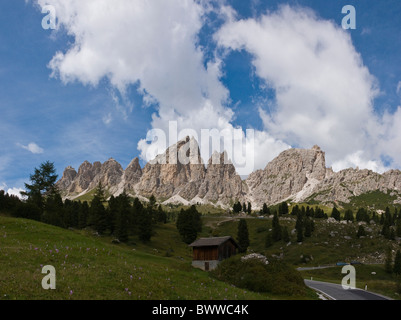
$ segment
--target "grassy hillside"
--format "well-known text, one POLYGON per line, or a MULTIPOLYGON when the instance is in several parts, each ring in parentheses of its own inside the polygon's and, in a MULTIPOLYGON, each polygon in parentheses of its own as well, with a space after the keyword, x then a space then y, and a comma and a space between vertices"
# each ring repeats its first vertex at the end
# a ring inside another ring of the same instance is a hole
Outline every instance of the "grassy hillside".
POLYGON ((123 300, 127 299, 166 300, 184 299, 191 300, 204 300, 225 299, 234 300, 283 299, 288 297, 275 296, 251 292, 214 279, 207 273, 191 267, 191 250, 180 239, 174 225, 168 224, 156 228, 156 233, 149 244, 116 245, 111 243, 111 239, 94 236, 91 232, 66 230, 33 221, 0 216, 0 299, 98 299, 123 300), (45 290, 40 286, 44 276, 41 272, 44 265, 53 265, 56 270, 56 290, 45 290))
MULTIPOLYGON (((310 238, 304 238, 303 243, 296 243, 296 234, 290 234, 291 241, 288 244, 281 241, 274 243, 270 248, 265 248, 265 241, 267 232, 272 228, 272 220, 268 218, 246 218, 250 236, 250 245, 249 250, 262 253, 268 256, 281 256, 288 262, 296 266, 312 266, 330 264, 334 264, 339 261, 346 261, 359 260, 363 262, 376 263, 384 262, 384 254, 387 246, 391 245, 395 248, 399 247, 396 242, 385 239, 379 233, 382 227, 378 225, 371 225, 365 227, 369 230, 366 238, 358 239, 356 235, 358 228, 358 223, 352 223, 347 224, 337 223, 330 223, 325 219, 315 219, 315 230, 310 238), (309 262, 305 263, 301 256, 307 256, 312 258, 309 262)), ((212 233, 217 236, 220 235, 230 235, 236 238, 239 218, 234 218, 230 219, 222 218, 220 223, 215 222, 216 218, 210 218, 214 223, 215 228, 212 233)), ((288 215, 280 218, 280 224, 287 227, 290 232, 295 228, 295 218, 288 215)))
MULTIPOLYGON (((264 254, 267 258, 275 257, 296 267, 310 267, 330 265, 334 265, 338 262, 346 262, 359 261, 364 265, 357 265, 357 284, 359 288, 364 288, 368 283, 368 289, 396 299, 400 299, 397 286, 397 278, 384 272, 385 251, 389 246, 393 249, 393 258, 396 250, 400 249, 400 242, 386 239, 380 234, 381 226, 372 224, 364 226, 368 232, 365 238, 358 239, 356 235, 358 227, 358 223, 329 223, 324 219, 315 219, 315 230, 310 238, 305 238, 302 243, 297 243, 295 234, 290 235, 291 242, 287 243, 280 241, 275 243, 269 248, 265 247, 266 234, 272 227, 272 219, 246 218, 250 236, 250 246, 248 250, 264 254), (372 276, 372 272, 377 273, 372 276)), ((219 222, 217 217, 207 217, 205 223, 214 227, 208 231, 215 235, 230 235, 236 238, 239 218, 233 218, 221 217, 219 222)), ((308 279, 312 276, 315 280, 323 280, 340 284, 344 276, 338 266, 333 268, 323 269, 301 272, 304 277, 308 279)), ((288 216, 280 218, 280 224, 291 230, 295 227, 295 218, 288 216)))

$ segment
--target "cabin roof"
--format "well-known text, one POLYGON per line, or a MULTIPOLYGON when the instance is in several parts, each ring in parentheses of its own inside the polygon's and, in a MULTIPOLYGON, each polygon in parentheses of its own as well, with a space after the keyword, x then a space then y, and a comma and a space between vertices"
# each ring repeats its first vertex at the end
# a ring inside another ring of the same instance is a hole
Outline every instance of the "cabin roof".
POLYGON ((218 237, 202 238, 198 239, 189 245, 191 247, 202 247, 215 246, 219 246, 230 240, 231 240, 236 247, 238 247, 238 245, 235 241, 231 236, 227 236, 223 237, 218 237))

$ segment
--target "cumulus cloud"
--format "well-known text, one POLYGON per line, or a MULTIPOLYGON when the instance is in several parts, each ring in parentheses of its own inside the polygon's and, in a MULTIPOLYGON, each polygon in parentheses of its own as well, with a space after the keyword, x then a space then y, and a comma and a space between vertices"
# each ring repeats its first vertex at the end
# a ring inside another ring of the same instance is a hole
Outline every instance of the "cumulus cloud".
MULTIPOLYGON (((191 129, 200 136, 201 129, 213 128, 219 132, 236 129, 232 124, 235 117, 233 110, 228 108, 230 93, 220 80, 224 73, 225 55, 212 54, 212 58, 205 59, 205 48, 200 47, 198 36, 206 21, 205 16, 209 11, 216 10, 225 23, 215 34, 214 39, 219 47, 227 50, 245 50, 252 54, 255 72, 276 95, 269 111, 262 107, 258 112, 264 124, 264 131, 255 131, 253 136, 255 169, 263 168, 269 160, 291 146, 307 148, 318 144, 325 150, 329 163, 340 169, 344 166, 361 166, 382 170, 381 155, 387 152, 391 143, 398 143, 400 134, 392 134, 384 125, 396 125, 398 116, 390 115, 381 119, 374 113, 373 102, 379 91, 376 81, 364 65, 361 57, 354 47, 349 34, 332 22, 319 18, 311 10, 286 6, 258 17, 240 21, 232 8, 217 1, 221 6, 213 10, 209 1, 181 0, 135 0, 85 0, 53 0, 52 5, 56 8, 59 30, 64 30, 74 39, 65 52, 58 51, 49 63, 53 75, 65 83, 78 82, 95 87, 106 78, 112 87, 111 92, 118 91, 117 108, 125 116, 135 108, 126 99, 127 88, 134 86, 143 97, 143 101, 157 110, 152 119, 151 127, 163 130, 169 143, 171 141, 169 123, 175 120, 178 133, 173 136, 178 140, 188 134, 185 128, 191 129), (382 143, 390 136, 387 147, 382 143)), ((143 139, 137 145, 143 159, 150 160, 155 144, 143 139)), ((113 117, 110 113, 102 119, 105 125, 111 124, 113 117)), ((401 166, 401 158, 393 151, 394 161, 401 166)), ((48 3, 44 0, 36 0, 41 7, 48 3)), ((249 139, 242 128, 242 139, 249 139)), ((202 154, 205 161, 208 155, 202 154)))
POLYGON ((19 188, 8 188, 6 184, 4 182, 0 184, 0 190, 2 190, 6 193, 10 195, 16 196, 21 199, 25 199, 25 197, 21 195, 21 191, 22 192, 26 190, 19 188))
POLYGON ((354 48, 350 35, 332 22, 320 19, 311 10, 299 8, 295 9, 287 5, 274 12, 268 13, 256 19, 230 21, 219 30, 215 37, 220 46, 229 50, 246 50, 253 55, 253 64, 256 73, 276 94, 273 108, 268 111, 261 107, 260 115, 268 132, 273 136, 295 146, 308 147, 318 144, 327 152, 329 162, 339 169, 349 165, 376 168, 381 168, 380 159, 380 146, 381 121, 374 112, 373 103, 379 92, 377 82, 363 63, 361 56, 354 48), (375 164, 367 160, 373 160, 375 164))
MULTIPOLYGON (((119 0, 115 1, 103 0, 70 1, 56 0, 51 3, 57 9, 58 29, 63 29, 76 40, 66 52, 57 52, 49 63, 53 76, 60 78, 65 84, 77 81, 90 86, 97 86, 102 79, 106 78, 124 100, 128 86, 135 85, 147 104, 157 106, 157 112, 153 116, 151 127, 164 130, 170 143, 169 121, 177 121, 177 140, 182 139, 189 129, 193 130, 200 136, 201 130, 212 128, 220 132, 224 130, 235 130, 231 123, 235 114, 227 105, 229 98, 229 92, 221 82, 223 60, 216 57, 206 61, 203 49, 198 43, 198 35, 204 25, 205 14, 213 10, 207 1, 179 0, 166 1, 162 0, 149 1, 143 0, 119 0)), ((147 155, 153 155, 154 145, 143 139, 137 144, 143 159, 150 160, 147 155)), ((226 6, 222 6, 219 13, 227 20, 233 19, 234 11, 226 6)), ((104 124, 109 125, 113 117, 109 114, 103 118, 104 124)), ((48 1, 38 0, 40 6, 46 5, 48 1)), ((265 146, 268 140, 255 140, 265 146)), ((115 102, 121 112, 120 100, 115 102)), ((202 154, 206 161, 210 154, 202 154)), ((133 111, 131 107, 124 112, 133 111)), ((112 92, 113 99, 117 96, 112 92)))
POLYGON ((23 192, 26 190, 19 188, 8 188, 7 192, 10 196, 11 195, 15 196, 21 199, 26 199, 26 197, 21 195, 21 192, 23 192))
POLYGON ((27 146, 20 144, 17 145, 24 149, 29 151, 34 154, 42 154, 44 151, 44 149, 38 146, 36 143, 32 142, 33 143, 29 143, 27 146))

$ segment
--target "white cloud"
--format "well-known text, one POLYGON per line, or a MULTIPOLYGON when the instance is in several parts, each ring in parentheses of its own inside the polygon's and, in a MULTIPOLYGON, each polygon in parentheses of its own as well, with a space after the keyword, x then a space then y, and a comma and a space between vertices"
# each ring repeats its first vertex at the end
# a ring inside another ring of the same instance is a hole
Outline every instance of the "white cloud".
POLYGON ((374 98, 378 95, 377 82, 364 65, 361 57, 354 47, 349 34, 333 22, 320 19, 310 10, 299 8, 294 9, 289 6, 282 6, 278 11, 266 14, 256 19, 229 21, 214 36, 220 46, 232 50, 246 50, 253 55, 253 63, 257 75, 264 80, 267 86, 275 90, 276 95, 273 109, 269 113, 261 108, 260 114, 266 129, 270 135, 291 145, 309 148, 316 144, 320 145, 326 152, 329 163, 336 164, 339 169, 341 164, 348 165, 354 160, 362 166, 380 169, 380 165, 381 121, 374 112, 373 106, 374 98), (377 163, 377 167, 367 160, 371 159, 377 163), (363 153, 355 153, 355 150, 363 150, 363 153))
POLYGON ((363 149, 352 154, 348 155, 343 159, 336 162, 332 165, 332 169, 337 172, 345 168, 351 168, 349 167, 355 168, 372 170, 372 171, 380 173, 384 173, 388 169, 379 162, 378 161, 366 160, 363 149))
POLYGON ((0 190, 2 190, 6 192, 7 194, 16 196, 21 199, 25 199, 25 197, 21 195, 21 192, 25 191, 24 189, 13 187, 15 188, 8 188, 6 184, 4 182, 0 184, 0 190))
MULTIPOLYGON (((116 107, 121 111, 120 100, 124 100, 127 87, 134 84, 143 95, 145 103, 158 104, 158 113, 153 115, 152 128, 163 129, 169 139, 168 125, 171 120, 177 121, 179 131, 186 128, 194 129, 200 136, 201 129, 232 130, 233 111, 225 106, 229 98, 229 93, 220 80, 222 73, 222 60, 215 58, 205 64, 204 53, 198 43, 198 34, 203 26, 205 13, 212 10, 207 1, 179 0, 156 0, 152 1, 140 0, 120 0, 116 1, 102 0, 71 1, 55 0, 51 3, 56 8, 59 26, 63 27, 76 40, 66 52, 57 52, 49 63, 53 76, 58 77, 65 83, 77 81, 87 85, 96 86, 102 79, 107 78, 113 87, 118 90, 120 99, 111 91, 116 107)), ((220 15, 226 19, 234 19, 235 12, 229 7, 222 5, 220 15)), ((144 159, 151 146, 144 139, 137 144, 144 159)), ((102 118, 105 125, 109 124, 112 119, 110 114, 102 118)), ((46 0, 37 0, 40 5, 46 5, 46 0)), ((203 155, 205 162, 210 155, 203 155)), ((126 112, 133 111, 131 107, 126 112)), ((265 139, 261 144, 266 145, 265 139)))
POLYGON ((24 189, 16 188, 8 188, 7 193, 10 195, 16 196, 21 199, 25 199, 26 197, 21 195, 21 192, 25 191, 24 189))
POLYGON ((24 149, 29 151, 34 154, 42 154, 44 151, 44 149, 40 147, 35 143, 31 142, 33 143, 29 143, 27 146, 20 144, 17 145, 24 149))
MULTIPOLYGON (((401 140, 401 134, 395 134, 386 124, 394 125, 398 120, 391 115, 382 119, 374 113, 373 102, 378 93, 376 81, 364 65, 361 57, 354 47, 349 34, 333 22, 320 19, 310 10, 283 6, 280 10, 247 20, 238 20, 236 13, 230 6, 221 5, 218 13, 227 23, 216 33, 215 39, 220 47, 229 50, 246 50, 253 55, 253 63, 256 73, 276 94, 270 113, 263 109, 259 112, 265 126, 265 131, 255 131, 255 169, 263 168, 269 160, 291 145, 308 148, 318 144, 325 150, 329 164, 368 166, 382 170, 380 158, 383 152, 392 155, 396 164, 401 165, 401 153, 395 155, 394 148, 384 143, 389 135, 394 144, 401 140)), ((134 108, 125 95, 129 86, 135 85, 149 105, 157 105, 157 112, 153 115, 151 127, 162 129, 168 135, 169 120, 177 121, 178 132, 185 128, 194 129, 199 135, 201 129, 214 128, 218 130, 233 129, 234 112, 226 106, 229 101, 229 93, 220 80, 223 74, 224 56, 217 56, 205 63, 204 49, 198 45, 198 35, 205 22, 205 15, 211 8, 206 1, 184 0, 117 0, 112 2, 108 0, 53 0, 52 5, 56 8, 59 30, 65 30, 74 40, 65 52, 58 51, 49 63, 53 76, 58 77, 65 83, 78 82, 95 87, 104 79, 108 79, 112 87, 111 93, 117 109, 125 118, 134 108)), ((150 146, 142 139, 137 145, 144 158, 150 146)), ((112 115, 108 114, 102 118, 105 126, 112 121, 112 115)), ((42 6, 47 4, 47 0, 36 0, 42 6)))

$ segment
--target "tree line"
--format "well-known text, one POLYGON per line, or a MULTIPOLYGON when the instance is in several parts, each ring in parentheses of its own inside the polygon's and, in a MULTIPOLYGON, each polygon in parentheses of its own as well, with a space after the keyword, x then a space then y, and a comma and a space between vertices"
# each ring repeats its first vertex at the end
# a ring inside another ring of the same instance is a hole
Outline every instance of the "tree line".
POLYGON ((21 194, 25 196, 25 200, 21 200, 17 197, 8 195, 4 191, 0 191, 0 211, 7 212, 15 217, 31 219, 64 228, 83 229, 89 227, 101 235, 110 235, 122 242, 127 242, 131 236, 137 236, 140 240, 145 242, 150 240, 153 233, 154 226, 158 223, 166 223, 171 216, 164 211, 160 205, 156 206, 156 199, 152 195, 147 206, 140 202, 137 198, 133 199, 124 192, 116 197, 112 196, 106 200, 106 193, 100 182, 91 202, 83 201, 62 200, 60 193, 55 184, 57 177, 53 163, 45 162, 30 176, 31 184, 25 184, 26 191, 21 194))

